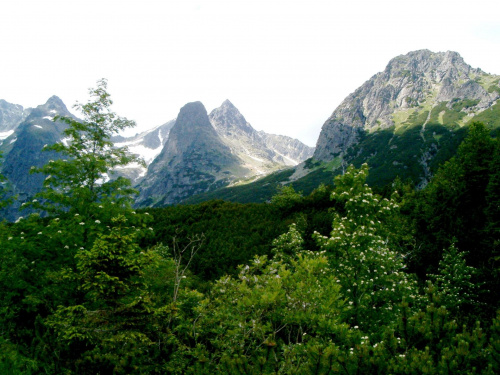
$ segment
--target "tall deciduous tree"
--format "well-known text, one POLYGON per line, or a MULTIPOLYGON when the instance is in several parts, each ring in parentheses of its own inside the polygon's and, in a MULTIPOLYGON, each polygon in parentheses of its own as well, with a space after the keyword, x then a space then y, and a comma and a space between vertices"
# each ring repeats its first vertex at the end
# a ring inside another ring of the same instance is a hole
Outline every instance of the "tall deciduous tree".
MULTIPOLYGON (((128 368, 136 366, 134 350, 145 350, 150 347, 150 337, 143 333, 148 330, 141 324, 151 321, 141 318, 150 313, 146 286, 141 281, 143 269, 151 259, 148 252, 140 252, 137 237, 145 235, 146 215, 138 215, 131 209, 132 197, 135 191, 126 178, 109 179, 113 169, 140 160, 129 155, 126 148, 114 148, 110 138, 120 130, 133 126, 133 122, 117 116, 110 108, 112 103, 107 88, 105 79, 98 81, 97 88, 89 90, 91 98, 87 104, 77 103, 75 107, 83 114, 83 122, 67 117, 54 117, 68 125, 64 132, 65 139, 44 149, 59 152, 63 158, 51 161, 43 167, 32 171, 46 174, 44 190, 36 196, 31 206, 59 216, 43 222, 33 218, 37 235, 31 230, 22 236, 21 250, 23 255, 32 260, 33 268, 40 263, 37 283, 43 287, 34 289, 38 302, 35 307, 40 329, 50 339, 33 345, 48 358, 53 356, 52 361, 58 368, 49 370, 56 374, 66 368, 76 368, 78 373, 107 372, 109 367, 116 372, 132 373, 128 368), (68 343, 67 347, 57 346, 50 338, 57 337, 59 342, 68 343), (125 352, 112 352, 111 347, 116 344, 125 352), (48 301, 46 308, 41 307, 45 297, 48 301), (139 323, 133 325, 127 318, 139 323)), ((29 296, 29 291, 21 291, 29 296)))
POLYGON ((389 224, 395 222, 390 218, 397 214, 398 206, 394 199, 383 199, 372 192, 371 188, 365 183, 368 175, 368 167, 365 163, 359 170, 349 167, 345 175, 336 177, 335 182, 336 187, 331 197, 344 205, 344 212, 334 212, 333 227, 330 237, 315 233, 320 249, 329 255, 332 271, 339 279, 343 294, 348 300, 347 320, 353 327, 359 327, 366 332, 376 332, 379 327, 391 321, 402 298, 416 292, 414 284, 406 274, 402 255, 395 252, 391 238, 393 230, 389 224))
POLYGON ((53 160, 40 169, 33 168, 33 172, 43 173, 47 176, 44 183, 44 191, 39 194, 33 205, 46 211, 56 213, 68 210, 81 215, 90 216, 95 209, 95 204, 112 203, 120 205, 129 202, 130 196, 135 192, 130 187, 130 181, 124 178, 111 180, 109 175, 113 168, 140 161, 137 157, 129 155, 126 148, 114 148, 110 138, 121 130, 135 126, 134 122, 118 116, 110 108, 113 103, 107 90, 107 82, 104 78, 97 82, 97 87, 89 89, 91 99, 85 104, 77 103, 74 107, 82 113, 84 120, 80 121, 73 118, 55 116, 54 121, 58 120, 67 123, 68 127, 64 132, 66 138, 61 142, 46 146, 44 150, 51 150, 62 154, 63 159, 53 160))

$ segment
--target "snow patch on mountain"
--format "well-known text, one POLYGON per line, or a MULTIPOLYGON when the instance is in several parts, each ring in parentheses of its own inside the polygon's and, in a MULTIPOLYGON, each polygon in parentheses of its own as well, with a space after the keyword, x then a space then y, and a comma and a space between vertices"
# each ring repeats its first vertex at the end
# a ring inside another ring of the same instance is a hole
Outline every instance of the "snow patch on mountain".
POLYGON ((140 156, 145 162, 148 165, 159 155, 163 147, 163 143, 161 146, 154 148, 150 148, 144 145, 142 139, 140 139, 130 142, 115 143, 115 147, 127 147, 128 151, 133 154, 140 156))
POLYGON ((14 133, 14 130, 10 130, 5 132, 0 132, 0 140, 3 140, 7 138, 14 133))

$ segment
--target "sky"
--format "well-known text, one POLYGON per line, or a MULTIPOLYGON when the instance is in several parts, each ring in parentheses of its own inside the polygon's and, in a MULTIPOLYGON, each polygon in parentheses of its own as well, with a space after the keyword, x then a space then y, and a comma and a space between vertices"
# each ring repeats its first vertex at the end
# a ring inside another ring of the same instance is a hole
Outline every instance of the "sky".
POLYGON ((489 73, 500 74, 500 4, 498 0, 453 1, 359 0, 339 1, 303 0, 74 0, 1 0, 0 5, 0 99, 27 107, 43 104, 53 95, 59 96, 70 109, 76 101, 87 102, 89 89, 100 79, 106 77, 115 113, 138 122, 134 133, 160 125, 176 117, 181 107, 189 102, 201 101, 209 112, 229 99, 255 129, 294 137, 311 146, 315 145, 323 124, 343 99, 375 74, 383 70, 392 58, 415 50, 426 49, 436 52, 452 50, 460 53, 467 64, 489 73))

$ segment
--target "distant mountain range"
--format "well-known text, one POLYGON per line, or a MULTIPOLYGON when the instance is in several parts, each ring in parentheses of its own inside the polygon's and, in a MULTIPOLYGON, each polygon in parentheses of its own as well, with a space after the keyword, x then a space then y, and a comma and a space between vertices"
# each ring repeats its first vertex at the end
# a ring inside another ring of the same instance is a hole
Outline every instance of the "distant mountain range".
POLYGON ((42 152, 43 146, 57 142, 64 142, 63 131, 67 125, 63 123, 53 121, 55 115, 74 117, 67 109, 63 102, 58 97, 53 96, 43 105, 25 110, 20 106, 4 102, 3 118, 11 119, 10 123, 0 122, 0 134, 3 134, 4 139, 0 140, 0 151, 3 155, 2 173, 7 179, 7 189, 11 195, 16 195, 17 199, 2 216, 13 219, 20 215, 18 211, 21 204, 30 199, 35 193, 39 192, 46 176, 39 174, 29 174, 32 167, 40 167, 48 163, 52 159, 60 157, 56 152, 42 152), (15 124, 14 119, 19 123, 15 124))
MULTIPOLYGON (((142 191, 137 203, 148 204, 165 204, 178 203, 194 194, 202 193, 220 187, 251 180, 299 163, 312 156, 314 149, 292 138, 255 131, 234 105, 227 100, 209 116, 201 103, 188 103, 181 111, 176 119, 131 137, 116 136, 112 140, 116 146, 127 146, 130 152, 139 155, 145 160, 147 168, 134 164, 115 170, 108 177, 113 178, 119 175, 128 177, 142 191)), ((33 109, 25 109, 21 106, 0 100, 0 150, 3 154, 2 172, 8 179, 6 188, 19 199, 3 216, 14 220, 18 215, 18 207, 40 190, 45 176, 29 173, 32 166, 39 167, 60 155, 41 151, 44 145, 66 141, 63 137, 64 123, 52 121, 55 115, 73 116, 58 97, 53 96, 45 104, 33 109)))
MULTIPOLYGON (((276 191, 276 186, 292 183, 296 189, 307 193, 322 183, 331 183, 334 176, 342 172, 348 164, 360 165, 366 161, 371 167, 369 182, 381 186, 391 182, 396 177, 413 180, 416 185, 425 186, 438 166, 454 154, 470 121, 481 121, 494 131, 500 129, 500 77, 472 68, 455 52, 436 53, 421 49, 392 59, 383 72, 377 73, 343 101, 325 122, 315 148, 308 147, 296 139, 255 130, 233 104, 228 100, 208 114, 202 102, 187 103, 180 111, 176 119, 131 137, 116 136, 113 140, 117 146, 127 146, 131 152, 143 157, 147 166, 133 165, 113 171, 113 175, 124 175, 131 179, 141 192, 136 204, 143 206, 158 206, 218 198, 244 202, 268 200, 276 191)), ((2 169, 11 192, 18 195, 18 201, 5 216, 15 219, 17 207, 40 189, 44 176, 29 173, 31 166, 40 166, 59 156, 41 151, 43 144, 66 141, 61 137, 65 124, 52 122, 54 115, 72 116, 62 101, 54 96, 43 105, 33 109, 0 100, 0 146, 4 159, 2 169)))
POLYGON ((149 166, 147 173, 138 186, 141 193, 137 203, 141 205, 162 205, 178 203, 194 195, 214 190, 226 186, 251 181, 277 170, 296 165, 312 156, 314 149, 294 139, 284 136, 278 136, 256 131, 230 101, 226 100, 221 107, 214 109, 209 115, 201 102, 188 103, 180 111, 161 152, 149 166))
POLYGON ((187 202, 195 203, 210 199, 223 199, 241 202, 262 202, 268 200, 277 191, 269 185, 293 184, 296 190, 309 193, 321 183, 331 184, 335 175, 343 173, 347 165, 353 164, 358 167, 365 162, 370 166, 369 184, 382 186, 392 182, 397 176, 404 180, 410 180, 419 187, 425 186, 438 167, 452 156, 466 133, 467 125, 473 121, 481 121, 497 134, 500 130, 500 76, 486 73, 479 69, 471 68, 457 52, 436 53, 426 50, 420 50, 396 57, 390 61, 384 71, 376 74, 346 98, 333 112, 323 125, 313 157, 288 171, 273 174, 250 185, 229 187, 192 197, 187 202))

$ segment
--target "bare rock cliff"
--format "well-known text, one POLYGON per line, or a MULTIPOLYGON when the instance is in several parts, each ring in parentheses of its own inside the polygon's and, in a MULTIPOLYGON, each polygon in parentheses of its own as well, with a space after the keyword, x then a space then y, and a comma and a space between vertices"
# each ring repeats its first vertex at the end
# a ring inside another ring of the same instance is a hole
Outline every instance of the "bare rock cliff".
POLYGON ((426 50, 419 50, 397 57, 391 60, 384 71, 375 75, 342 102, 324 124, 317 143, 314 158, 323 161, 329 161, 342 154, 352 145, 357 142, 361 133, 400 126, 401 119, 406 120, 410 114, 421 109, 430 110, 444 101, 450 107, 453 101, 468 99, 474 101, 474 105, 467 108, 470 113, 477 113, 492 106, 499 99, 500 91, 497 77, 487 74, 478 69, 474 69, 467 65, 458 53, 449 51, 436 53, 426 50))

